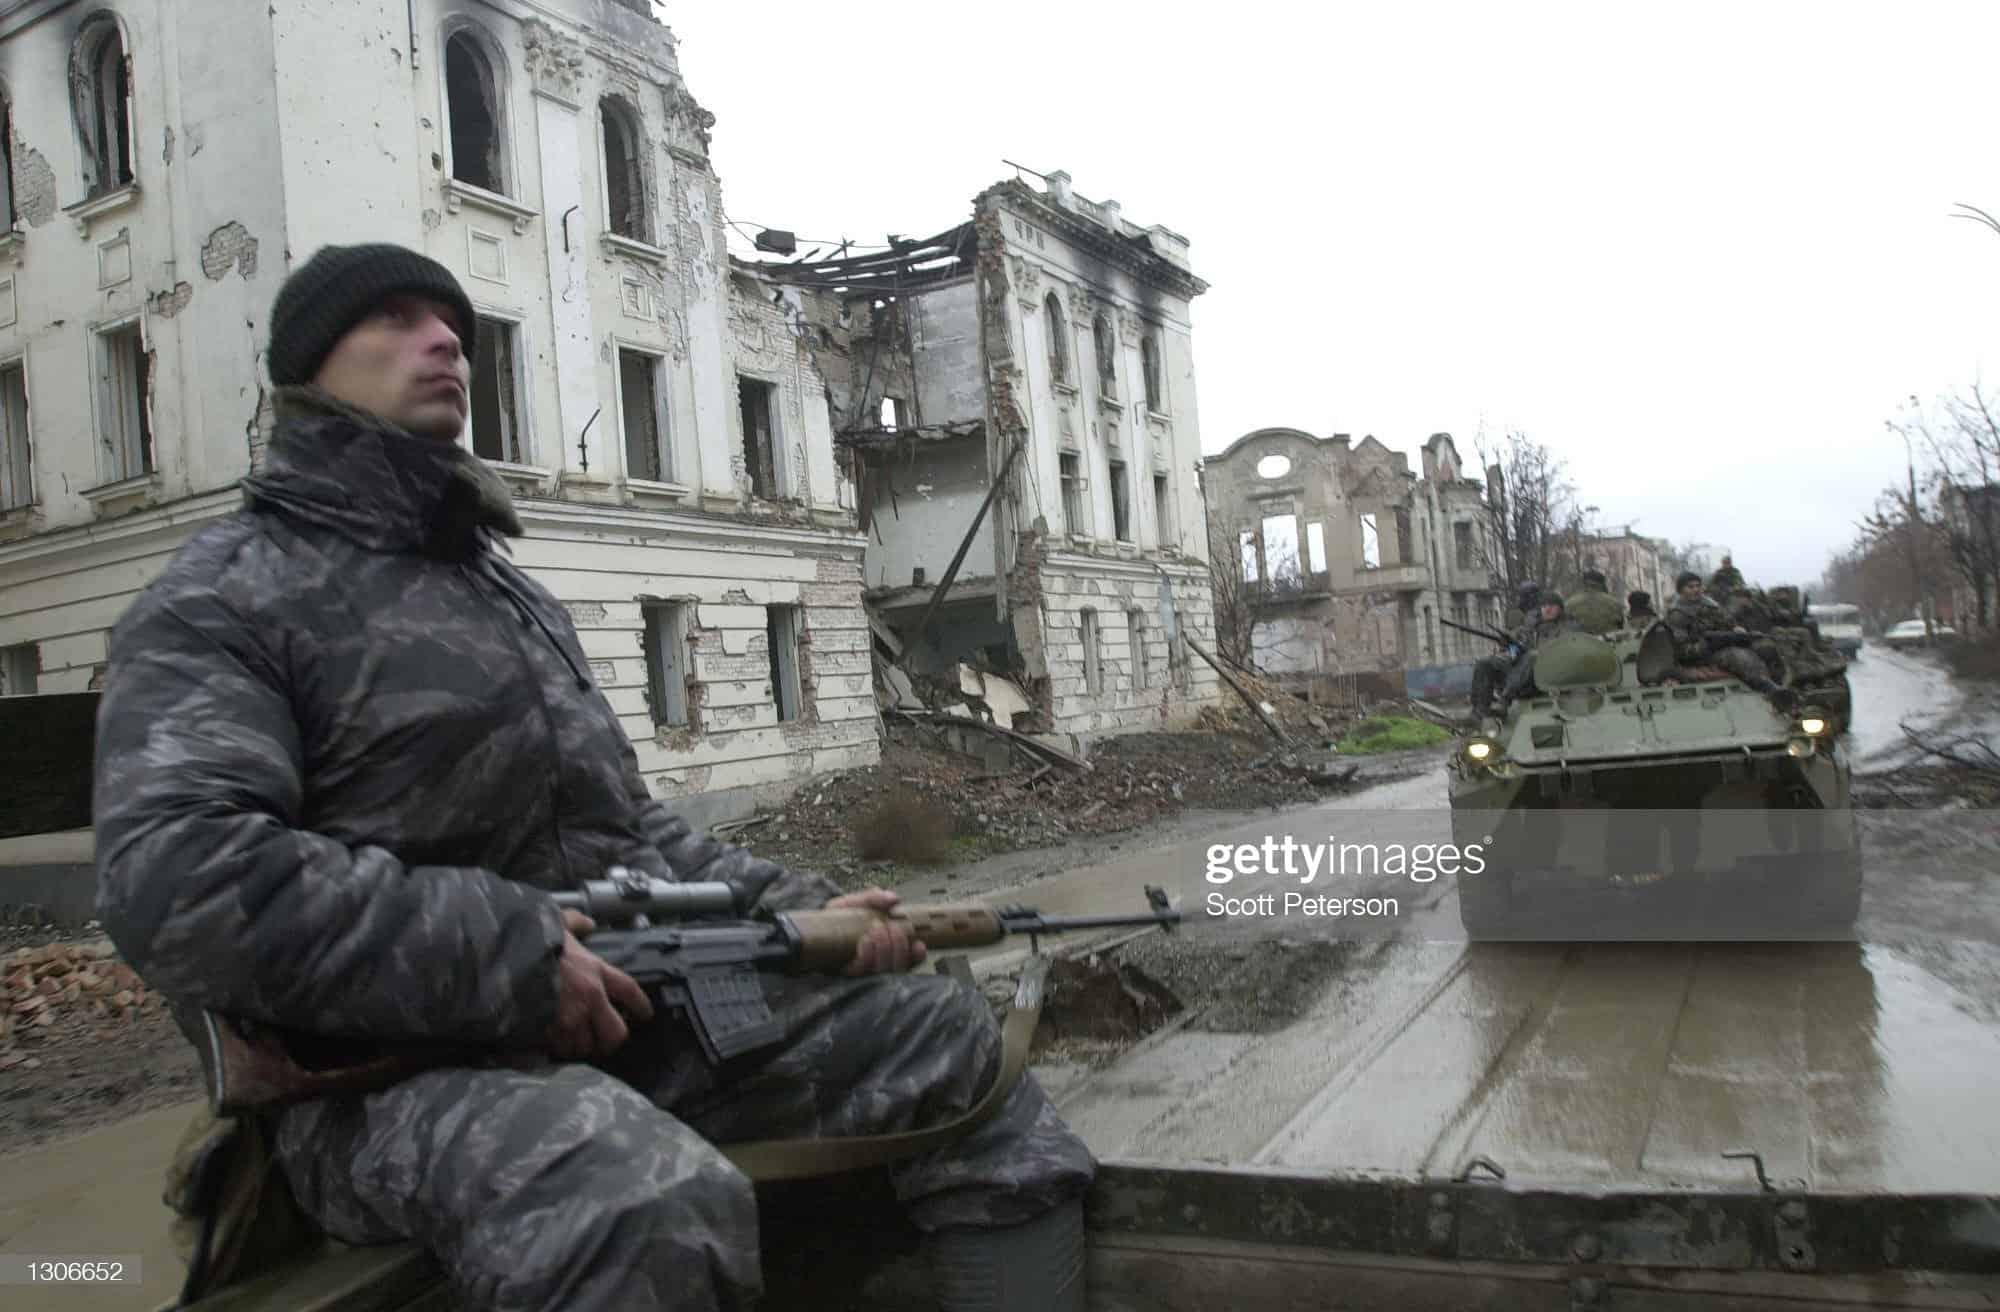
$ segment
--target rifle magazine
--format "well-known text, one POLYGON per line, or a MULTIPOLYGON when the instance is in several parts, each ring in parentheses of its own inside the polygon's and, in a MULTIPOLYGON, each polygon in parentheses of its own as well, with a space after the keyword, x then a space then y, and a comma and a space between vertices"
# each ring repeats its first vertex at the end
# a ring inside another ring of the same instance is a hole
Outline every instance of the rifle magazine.
POLYGON ((782 1024, 772 1015, 757 967, 745 964, 691 971, 686 980, 686 1011, 709 1061, 718 1063, 775 1044, 783 1037, 782 1024))

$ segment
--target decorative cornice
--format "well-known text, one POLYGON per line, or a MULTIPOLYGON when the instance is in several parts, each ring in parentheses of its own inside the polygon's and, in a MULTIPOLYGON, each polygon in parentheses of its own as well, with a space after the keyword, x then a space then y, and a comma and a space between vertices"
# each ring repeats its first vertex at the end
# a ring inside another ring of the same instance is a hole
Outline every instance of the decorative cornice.
POLYGON ((1134 244, 1130 239, 1113 234, 1098 225, 1057 206, 1016 179, 991 187, 979 197, 981 201, 1004 201, 1024 208, 1029 216, 1059 233, 1064 239, 1107 260, 1145 282, 1160 286, 1190 300, 1208 290, 1207 282, 1134 244))

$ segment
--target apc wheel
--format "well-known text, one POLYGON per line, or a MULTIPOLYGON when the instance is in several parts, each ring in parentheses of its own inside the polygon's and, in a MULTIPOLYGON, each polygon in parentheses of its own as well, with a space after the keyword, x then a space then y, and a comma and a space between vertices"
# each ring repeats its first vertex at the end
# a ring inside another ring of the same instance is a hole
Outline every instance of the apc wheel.
POLYGON ((1457 896, 1460 919, 1469 939, 1477 941, 1512 937, 1514 917, 1512 881, 1509 872, 1490 866, 1477 875, 1459 874, 1457 881, 1457 896))

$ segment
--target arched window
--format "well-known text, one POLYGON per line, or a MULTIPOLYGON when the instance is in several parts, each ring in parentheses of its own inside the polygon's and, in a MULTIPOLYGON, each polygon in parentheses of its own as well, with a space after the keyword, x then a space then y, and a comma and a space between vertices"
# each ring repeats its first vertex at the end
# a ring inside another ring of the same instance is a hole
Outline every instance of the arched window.
POLYGON ((98 15, 85 23, 73 48, 70 75, 73 113, 81 144, 86 198, 103 195, 128 185, 134 180, 131 143, 129 66, 120 29, 111 15, 98 15))
POLYGON ((1069 383, 1067 340, 1067 324, 1057 295, 1053 291, 1045 297, 1044 307, 1047 324, 1049 362, 1052 380, 1057 383, 1069 383))
POLYGON ((459 30, 446 40, 444 64, 452 178, 496 194, 509 194, 505 145, 505 120, 501 82, 494 62, 472 31, 459 30))
POLYGON ((1159 347, 1157 335, 1149 331, 1142 338, 1142 364, 1146 403, 1149 410, 1164 414, 1164 404, 1159 347))
POLYGON ((641 135, 638 130, 637 117, 628 103, 618 96, 605 96, 600 101, 601 144, 606 187, 607 227, 615 234, 638 241, 651 242, 642 165, 641 135))
POLYGON ((1094 347, 1101 393, 1107 397, 1116 397, 1116 379, 1115 343, 1109 319, 1101 314, 1094 319, 1092 328, 1094 347))

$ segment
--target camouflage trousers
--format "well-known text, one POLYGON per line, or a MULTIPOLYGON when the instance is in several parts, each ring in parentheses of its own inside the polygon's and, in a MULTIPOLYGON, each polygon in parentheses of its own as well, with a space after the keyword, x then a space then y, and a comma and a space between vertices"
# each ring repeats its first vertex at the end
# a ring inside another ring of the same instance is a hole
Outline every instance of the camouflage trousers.
MULTIPOLYGON (((453 1069, 421 1074, 378 1094, 322 1099, 287 1111, 280 1122, 276 1149, 299 1203, 333 1238, 356 1244, 418 1240, 440 1258, 462 1299, 477 1309, 642 1312, 747 1308, 762 1293, 757 1206, 750 1182, 711 1145, 772 1137, 848 1137, 916 1129, 951 1119, 976 1103, 999 1071, 999 1032, 983 997, 939 975, 906 973, 853 979, 766 977, 767 994, 786 1031, 781 1045, 714 1068, 703 1059, 683 1021, 663 1017, 638 1028, 606 1068, 572 1063, 532 1071, 453 1069)), ((890 1167, 895 1192, 918 1229, 1013 1225, 1084 1192, 1096 1164, 1031 1077, 1024 1077, 996 1116, 956 1143, 890 1167)))
POLYGON ((1476 661, 1472 669, 1470 694, 1473 713, 1483 714, 1491 710, 1495 695, 1514 667, 1514 663, 1503 653, 1493 653, 1476 661))
POLYGON ((1708 663, 1722 669, 1753 688, 1771 682, 1769 669, 1755 651, 1747 647, 1722 647, 1708 657, 1708 663))

